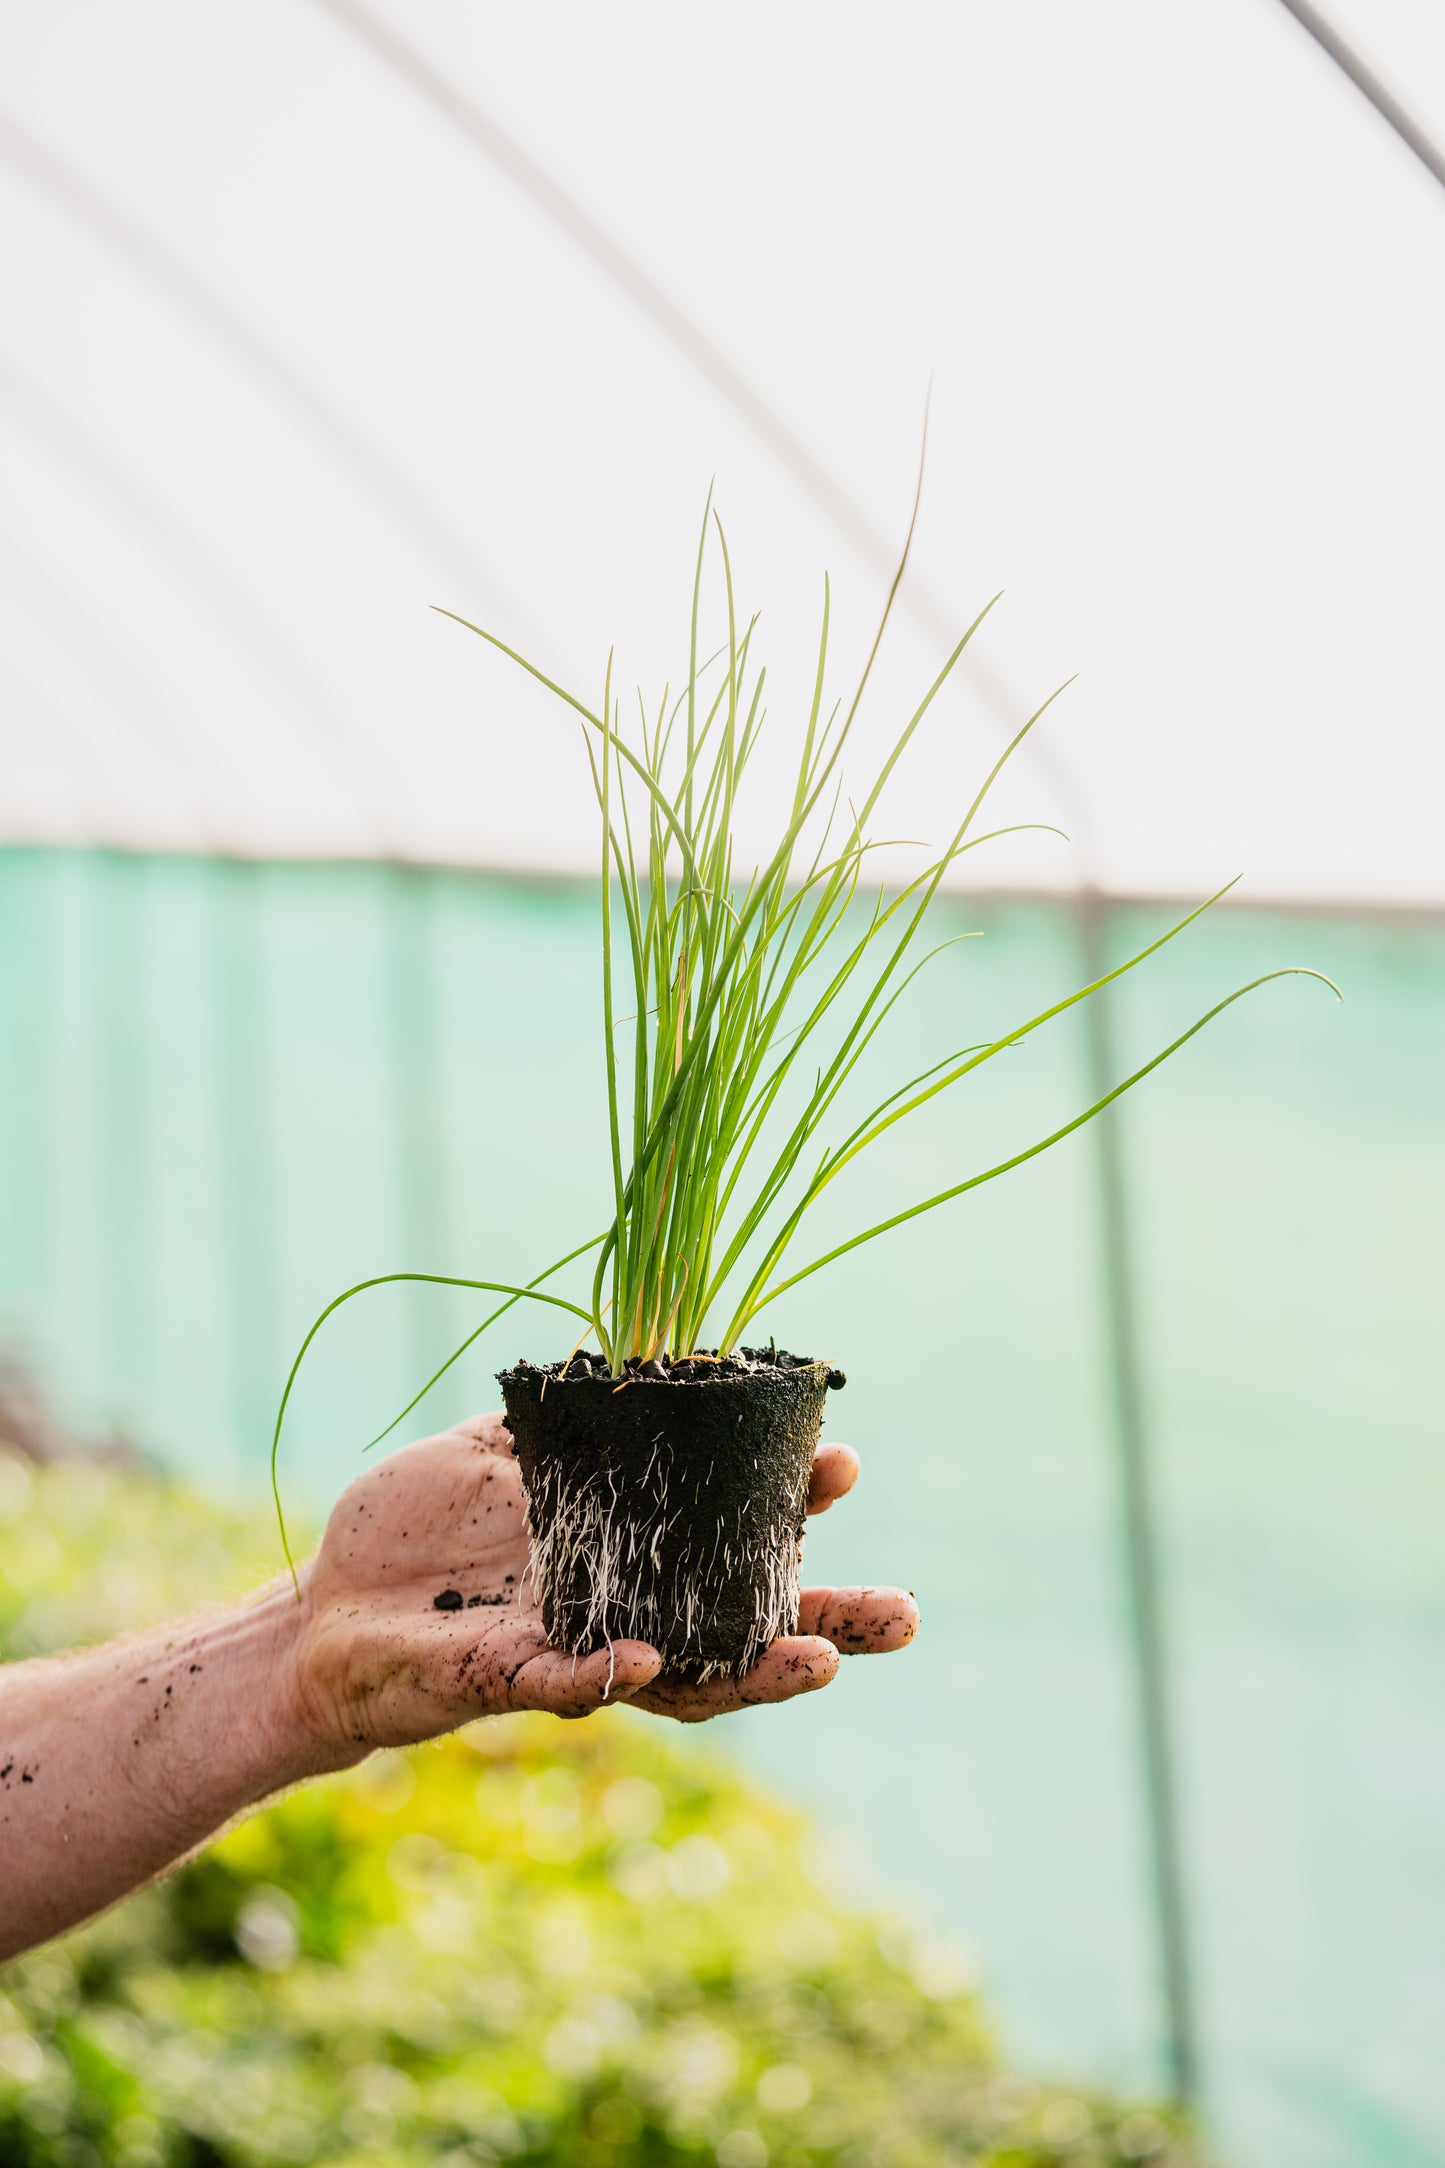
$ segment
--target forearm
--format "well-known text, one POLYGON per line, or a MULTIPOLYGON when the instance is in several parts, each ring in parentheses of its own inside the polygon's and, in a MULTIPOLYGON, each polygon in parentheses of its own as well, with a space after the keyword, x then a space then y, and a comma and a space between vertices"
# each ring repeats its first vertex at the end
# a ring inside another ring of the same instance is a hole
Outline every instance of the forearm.
POLYGON ((303 1720, 295 1685, 300 1612, 288 1580, 214 1615, 70 1657, 0 1665, 0 1960, 80 1922, 174 1865, 239 1812, 325 1765, 325 1756, 303 1720))

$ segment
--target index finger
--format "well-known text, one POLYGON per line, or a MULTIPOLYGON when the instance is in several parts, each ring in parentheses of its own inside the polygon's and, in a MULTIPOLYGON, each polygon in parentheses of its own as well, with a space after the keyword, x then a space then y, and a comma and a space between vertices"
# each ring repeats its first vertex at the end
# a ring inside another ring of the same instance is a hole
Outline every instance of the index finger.
POLYGON ((847 1494, 855 1484, 860 1470, 859 1455, 848 1445, 830 1443, 818 1447, 812 1464, 806 1510, 811 1515, 822 1513, 837 1499, 847 1494))

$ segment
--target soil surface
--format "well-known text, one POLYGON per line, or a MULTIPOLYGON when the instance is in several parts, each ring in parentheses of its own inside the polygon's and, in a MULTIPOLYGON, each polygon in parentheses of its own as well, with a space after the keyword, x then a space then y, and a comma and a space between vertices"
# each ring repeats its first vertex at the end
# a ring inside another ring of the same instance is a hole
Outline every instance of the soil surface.
POLYGON ((584 1348, 573 1355, 565 1367, 559 1363, 538 1367, 522 1358, 515 1367, 515 1374, 576 1381, 588 1378, 609 1380, 636 1379, 660 1383, 692 1384, 744 1378, 779 1377, 802 1369, 826 1368, 826 1384, 835 1391, 846 1385, 846 1373, 784 1350, 741 1348, 720 1358, 714 1350, 698 1350, 686 1358, 669 1359, 665 1354, 645 1361, 636 1355, 626 1360, 620 1373, 613 1371, 602 1354, 584 1348))

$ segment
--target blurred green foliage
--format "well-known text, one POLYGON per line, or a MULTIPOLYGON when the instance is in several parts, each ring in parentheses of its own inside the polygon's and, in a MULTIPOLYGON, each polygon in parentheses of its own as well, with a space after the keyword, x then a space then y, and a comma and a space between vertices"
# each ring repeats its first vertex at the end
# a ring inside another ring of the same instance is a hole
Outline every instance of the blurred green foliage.
MULTIPOLYGON (((0 1972, 0 2162, 9 2168, 461 2168, 498 2161, 568 2164, 717 2163, 719 2168, 934 2168, 971 2162, 990 2168, 1196 2168, 1202 2155, 1169 2113, 1052 2088, 1010 2073, 997 2061, 958 1955, 859 1905, 859 1861, 686 1738, 622 1709, 573 1727, 541 1716, 492 1720, 434 1748, 377 1756, 355 1772, 296 1793, 234 1829, 180 1872, 90 1927, 0 1972)), ((0 1449, 0 1652, 17 1658, 135 1627, 249 1585, 274 1566, 273 1530, 153 1477, 78 1463, 36 1470, 0 1449)))

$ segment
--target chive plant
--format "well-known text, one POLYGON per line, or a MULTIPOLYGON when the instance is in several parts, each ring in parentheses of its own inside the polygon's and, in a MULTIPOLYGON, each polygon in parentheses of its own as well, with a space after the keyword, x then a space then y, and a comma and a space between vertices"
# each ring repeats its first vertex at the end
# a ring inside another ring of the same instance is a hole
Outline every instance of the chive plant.
POLYGON ((871 823, 890 778, 993 604, 964 631, 857 798, 845 797, 843 762, 907 564, 912 526, 861 674, 847 699, 827 702, 831 596, 825 583, 816 665, 776 841, 765 861, 746 869, 735 860, 734 819, 750 763, 769 730, 764 670, 754 656, 756 618, 739 628, 726 537, 708 502, 694 568, 687 675, 681 689, 627 718, 608 662, 600 706, 590 707, 489 631, 447 611, 566 703, 580 723, 599 810, 602 1062, 608 1107, 612 1219, 605 1229, 524 1284, 417 1273, 389 1274, 344 1291, 312 1326, 285 1387, 273 1441, 273 1473, 287 1403, 302 1359, 330 1311, 367 1288, 403 1280, 472 1288, 504 1297, 379 1436, 386 1436, 489 1326, 524 1298, 558 1309, 596 1343, 617 1382, 679 1361, 728 1357, 775 1298, 859 1247, 1036 1157, 1095 1117, 1243 995, 1279 976, 1323 976, 1302 966, 1272 971, 1233 990, 1112 1090, 1050 1134, 811 1255, 802 1242, 813 1207, 862 1154, 929 1103, 1155 953, 1228 891, 1222 889, 1124 962, 992 1040, 961 1046, 924 1072, 899 1081, 860 1118, 839 1114, 851 1079, 906 988, 941 950, 924 942, 929 910, 951 870, 977 847, 1038 822, 988 829, 980 821, 995 780, 1058 694, 1027 719, 995 762, 940 851, 903 887, 870 886, 871 823), (706 551, 714 534, 726 606, 727 640, 711 657, 699 656, 706 551), (587 1300, 564 1299, 546 1284, 596 1251, 587 1300))

